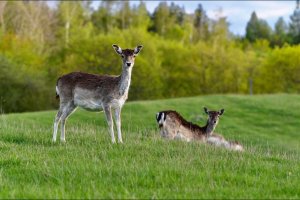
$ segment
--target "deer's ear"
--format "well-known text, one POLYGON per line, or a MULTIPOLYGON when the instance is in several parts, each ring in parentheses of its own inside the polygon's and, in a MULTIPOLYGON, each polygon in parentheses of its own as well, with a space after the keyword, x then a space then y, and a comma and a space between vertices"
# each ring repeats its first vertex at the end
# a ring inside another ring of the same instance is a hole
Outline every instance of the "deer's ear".
POLYGON ((121 55, 122 54, 122 50, 118 45, 114 44, 111 46, 115 49, 116 53, 120 54, 121 55))
POLYGON ((208 110, 205 106, 204 109, 204 111, 207 115, 208 113, 209 115, 208 110))
POLYGON ((143 47, 144 46, 141 45, 137 46, 134 50, 134 54, 137 55, 143 47))
POLYGON ((219 112, 219 115, 222 115, 223 114, 225 110, 223 109, 222 108, 219 112))

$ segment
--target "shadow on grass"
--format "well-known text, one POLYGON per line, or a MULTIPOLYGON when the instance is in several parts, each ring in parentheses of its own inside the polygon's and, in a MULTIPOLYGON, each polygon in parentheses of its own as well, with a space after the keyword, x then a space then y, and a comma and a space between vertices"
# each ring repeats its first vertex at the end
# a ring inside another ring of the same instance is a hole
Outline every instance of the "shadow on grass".
POLYGON ((5 143, 20 145, 31 145, 38 146, 38 145, 47 147, 52 146, 56 146, 56 142, 55 144, 52 142, 50 137, 48 138, 33 138, 23 135, 5 135, 1 137, 0 136, 0 141, 4 142, 5 143))
POLYGON ((16 167, 21 165, 21 161, 19 160, 15 160, 9 159, 11 160, 1 160, 0 163, 0 169, 3 168, 16 167))

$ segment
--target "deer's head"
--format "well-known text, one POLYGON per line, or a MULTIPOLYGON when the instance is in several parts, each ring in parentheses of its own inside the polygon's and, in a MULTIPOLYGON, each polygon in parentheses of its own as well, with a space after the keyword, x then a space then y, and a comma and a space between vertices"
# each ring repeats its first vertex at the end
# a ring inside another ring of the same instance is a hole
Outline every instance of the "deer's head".
POLYGON ((209 111, 205 106, 204 109, 205 112, 208 116, 208 125, 211 125, 214 129, 218 123, 219 119, 220 116, 224 113, 224 109, 222 109, 219 111, 209 111))
POLYGON ((112 45, 118 55, 119 54, 121 56, 123 63, 123 67, 128 68, 133 67, 135 59, 135 58, 139 53, 143 46, 141 45, 140 45, 133 49, 126 49, 122 50, 120 46, 113 44, 115 45, 112 45))

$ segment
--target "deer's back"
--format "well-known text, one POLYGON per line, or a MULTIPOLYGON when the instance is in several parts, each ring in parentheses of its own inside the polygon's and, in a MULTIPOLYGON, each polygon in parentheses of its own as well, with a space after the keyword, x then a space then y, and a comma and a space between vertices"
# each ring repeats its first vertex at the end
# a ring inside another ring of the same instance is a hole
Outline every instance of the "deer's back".
POLYGON ((94 90, 100 90, 98 89, 109 91, 113 90, 116 85, 118 84, 119 78, 118 76, 103 75, 99 75, 80 72, 73 72, 68 74, 67 74, 60 77, 57 81, 57 86, 59 89, 60 93, 65 93, 65 94, 69 93, 73 93, 75 88, 81 88, 87 90, 93 91, 94 90))
POLYGON ((92 74, 80 72, 74 72, 67 74, 60 77, 57 81, 57 85, 61 87, 64 86, 75 87, 79 87, 92 90, 92 89, 96 89, 98 87, 111 87, 117 83, 119 79, 119 76, 103 75, 92 74))

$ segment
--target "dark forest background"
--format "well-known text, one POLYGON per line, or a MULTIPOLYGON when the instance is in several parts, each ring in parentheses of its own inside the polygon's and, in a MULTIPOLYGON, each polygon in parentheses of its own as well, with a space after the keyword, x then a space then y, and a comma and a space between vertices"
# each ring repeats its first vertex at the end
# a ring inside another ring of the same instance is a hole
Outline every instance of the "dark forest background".
POLYGON ((117 44, 124 48, 133 48, 140 43, 145 46, 136 61, 133 71, 129 100, 156 99, 200 95, 220 93, 252 94, 271 93, 300 93, 300 11, 297 7, 287 23, 280 15, 273 30, 265 20, 258 18, 254 11, 247 22, 245 37, 232 34, 229 30, 230 24, 225 17, 220 17, 216 20, 210 19, 206 14, 205 10, 200 3, 192 14, 187 14, 183 8, 174 3, 160 2, 153 13, 149 13, 146 8, 145 3, 141 1, 137 6, 131 7, 128 1, 102 1, 97 9, 91 8, 91 1, 57 2, 57 6, 51 8, 45 1, 0 1, 0 108, 2 113, 51 109, 57 106, 57 101, 55 97, 55 89, 56 79, 63 74, 73 71, 81 71, 102 74, 121 74, 121 60, 110 45, 117 44))

